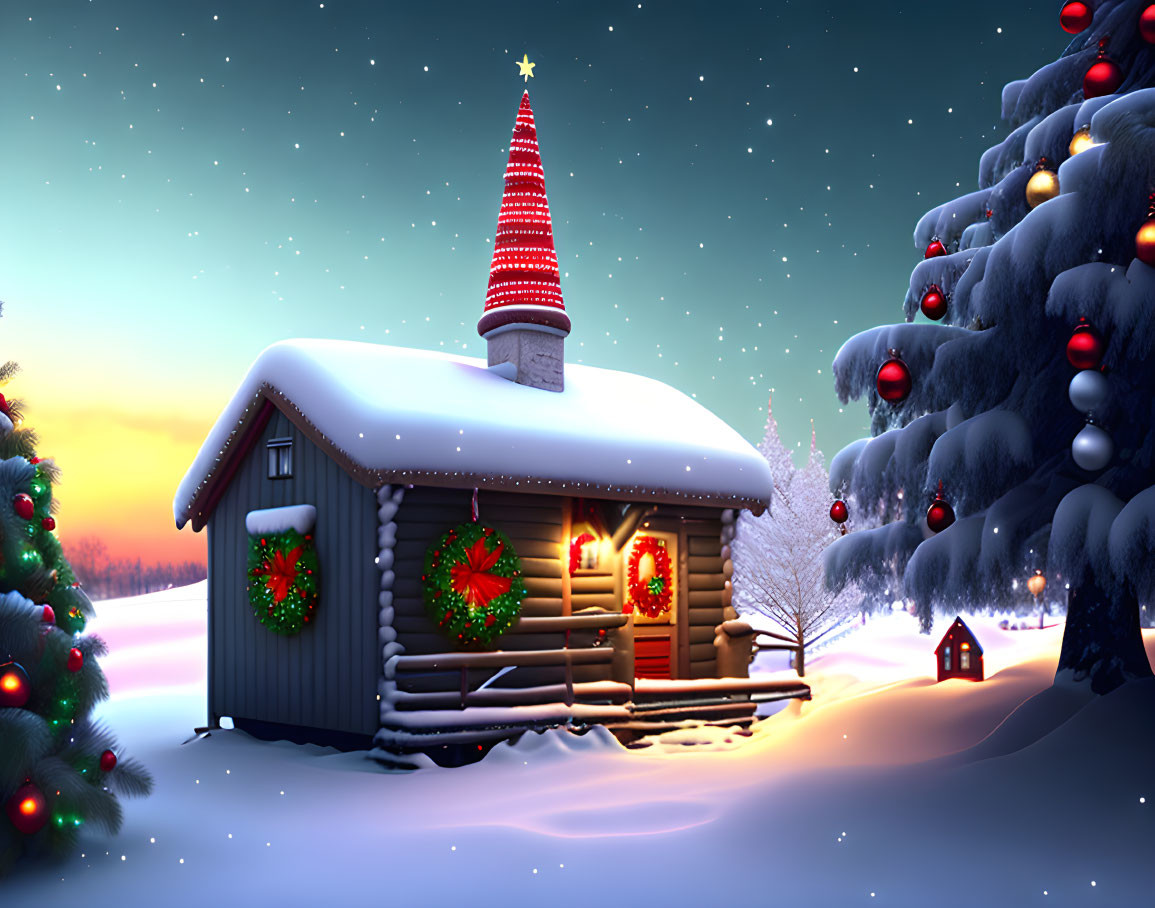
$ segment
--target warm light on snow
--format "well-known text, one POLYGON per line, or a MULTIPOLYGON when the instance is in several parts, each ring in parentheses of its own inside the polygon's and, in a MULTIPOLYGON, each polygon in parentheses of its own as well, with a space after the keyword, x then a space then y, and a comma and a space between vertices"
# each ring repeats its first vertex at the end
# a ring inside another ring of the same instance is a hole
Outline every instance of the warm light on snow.
MULTIPOLYGON (((830 873, 776 875, 774 903, 853 905, 868 878, 887 904, 926 904, 922 896, 959 867, 981 868, 982 889, 992 904, 1014 904, 1015 892, 1034 891, 1040 873, 1049 878, 1049 904, 1083 906, 1075 894, 1089 889, 1088 861, 1108 858, 1123 876, 1109 891, 1128 892, 1146 872, 1145 833, 1111 807, 1142 796, 1154 729, 1120 711, 1118 695, 1102 699, 1023 753, 969 763, 959 753, 985 739, 1023 700, 1049 687, 1062 632, 1061 623, 1043 630, 1001 631, 997 615, 965 617, 984 648, 988 681, 934 683, 934 645, 954 617, 942 618, 931 636, 917 634, 917 622, 902 610, 876 617, 807 658, 813 702, 790 701, 751 732, 721 727, 686 728, 651 739, 648 747, 626 750, 603 728, 579 736, 563 730, 527 735, 515 746, 499 745, 478 765, 453 770, 385 771, 359 753, 252 739, 232 729, 184 743, 205 720, 206 582, 137 598, 99 602, 90 629, 110 644, 104 664, 114 698, 96 711, 158 779, 152 797, 124 802, 125 824, 112 859, 99 832, 83 830, 86 858, 72 857, 53 876, 57 900, 81 903, 97 887, 124 893, 126 902, 164 891, 166 907, 203 906, 204 892, 228 889, 230 902, 287 904, 329 898, 336 878, 345 902, 380 900, 384 857, 390 887, 429 904, 476 902, 482 878, 512 904, 540 903, 539 884, 553 866, 588 875, 629 853, 676 853, 680 872, 673 890, 650 875, 626 875, 614 882, 616 903, 717 904, 717 853, 736 867, 763 867, 772 841, 775 867, 827 867, 830 873), (1094 828, 1100 848, 1071 861, 1062 857, 1072 814, 1094 828), (944 830, 927 804, 949 787, 967 792, 954 808, 955 831, 944 830), (453 871, 442 865, 447 830, 453 835, 453 871), (177 876, 186 860, 197 869, 196 886, 177 876), (1122 761, 1113 740, 1134 748, 1122 761), (279 834, 276 853, 267 834, 272 824, 279 834), (1054 894, 1058 877, 1070 895, 1054 894), (259 849, 262 873, 251 873, 259 849)), ((1084 699, 1077 689, 1056 688, 1060 698, 1035 709, 1031 722, 1052 728, 1084 699)), ((731 897, 747 904, 765 904, 765 879, 759 874, 737 875, 726 884, 731 897)), ((42 897, 45 877, 27 874, 5 882, 13 904, 42 897)), ((550 907, 588 906, 588 886, 551 889, 550 907)), ((757 676, 791 678, 781 654, 764 654, 751 666, 757 676)), ((994 755, 1013 728, 978 745, 994 755)), ((1149 693, 1130 708, 1150 711, 1155 697, 1149 693)))

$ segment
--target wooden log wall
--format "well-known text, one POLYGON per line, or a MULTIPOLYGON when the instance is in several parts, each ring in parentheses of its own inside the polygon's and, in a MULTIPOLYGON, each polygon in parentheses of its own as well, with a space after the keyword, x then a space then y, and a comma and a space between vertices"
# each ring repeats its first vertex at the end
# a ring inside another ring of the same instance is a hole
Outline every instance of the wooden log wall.
MULTIPOLYGON (((397 516, 397 539, 394 550, 394 627, 407 656, 453 652, 457 649, 428 616, 423 603, 421 577, 426 549, 450 528, 469 519, 472 491, 418 486, 407 491, 397 516)), ((563 497, 482 490, 478 499, 480 520, 506 534, 520 556, 526 593, 521 615, 528 618, 562 618, 566 611, 562 555, 568 556, 568 547, 563 544, 563 526, 570 502, 563 497)), ((565 631, 537 632, 529 621, 524 628, 518 622, 496 642, 495 648, 508 651, 563 650, 566 646, 565 631)), ((521 666, 495 680, 491 688, 525 688, 565 684, 566 670, 562 659, 555 665, 521 666)), ((398 689, 410 693, 457 691, 461 689, 461 670, 397 673, 398 689)), ((609 680, 612 672, 609 658, 597 663, 572 666, 573 683, 609 680)), ((581 602, 572 606, 574 612, 595 604, 609 606, 604 589, 588 589, 579 583, 581 602)), ((596 628, 570 631, 569 649, 592 647, 597 636, 596 628)), ((497 671, 494 667, 466 669, 467 688, 475 691, 497 671)), ((621 632, 609 631, 610 639, 621 632)))
POLYGON ((716 649, 713 642, 717 625, 723 621, 726 577, 723 572, 724 561, 721 555, 721 522, 719 513, 712 518, 687 519, 683 524, 688 576, 687 586, 690 653, 689 678, 717 677, 716 649))
POLYGON ((717 676, 716 649, 713 642, 716 628, 723 620, 726 576, 723 571, 724 562, 721 551, 721 515, 719 511, 713 518, 704 517, 683 520, 683 528, 686 557, 689 640, 689 678, 708 678, 717 676))

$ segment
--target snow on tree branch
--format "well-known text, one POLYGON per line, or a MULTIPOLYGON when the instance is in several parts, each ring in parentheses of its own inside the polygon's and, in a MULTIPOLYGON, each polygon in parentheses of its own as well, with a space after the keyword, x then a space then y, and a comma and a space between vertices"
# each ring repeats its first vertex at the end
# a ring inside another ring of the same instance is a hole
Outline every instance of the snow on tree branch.
MULTIPOLYGON (((944 325, 918 325, 900 324, 872 328, 854 335, 843 344, 834 359, 835 389, 840 400, 845 403, 868 392, 872 401, 877 404, 877 396, 874 392, 876 374, 879 367, 889 356, 889 349, 897 350, 916 376, 915 387, 904 406, 908 406, 918 394, 932 392, 931 388, 920 389, 918 377, 914 370, 916 365, 922 366, 933 361, 939 347, 956 340, 970 340, 978 335, 963 328, 944 325)), ((924 406, 920 403, 919 410, 938 409, 924 406)))
POLYGON ((983 188, 989 188, 999 183, 1012 171, 1023 163, 1026 138, 1030 131, 1042 118, 1035 117, 1012 130, 1008 136, 999 143, 991 147, 981 156, 980 161, 978 185, 983 188))
POLYGON ((1031 429, 1020 414, 1008 410, 989 410, 956 425, 937 437, 930 450, 923 493, 932 492, 939 481, 946 481, 951 488, 953 505, 957 512, 978 510, 1027 475, 1034 459, 1031 429))
POLYGON ((1083 76, 1096 57, 1097 49, 1093 44, 1090 48, 1062 57, 1042 67, 1024 82, 1012 83, 1004 87, 1003 102, 1003 118, 1013 129, 1042 113, 1054 110, 1069 103, 1077 93, 1081 93, 1083 76), (1016 86, 1014 91, 1008 91, 1012 85, 1016 86))
POLYGON ((904 577, 905 592, 919 604, 924 622, 928 620, 931 608, 964 601, 973 601, 978 579, 975 575, 975 567, 984 539, 984 519, 982 515, 960 518, 945 530, 921 542, 908 560, 904 577))
POLYGON ((857 582, 870 573, 879 571, 883 566, 893 566, 900 574, 914 550, 924 540, 919 528, 909 523, 897 522, 874 528, 858 530, 836 539, 825 551, 823 558, 826 575, 829 583, 834 585, 851 582, 857 582))
POLYGON ((979 220, 984 220, 990 189, 984 188, 944 203, 924 214, 917 223, 914 233, 914 242, 916 247, 923 248, 936 236, 945 244, 957 242, 966 227, 979 220))
POLYGON ((1088 483, 1077 488, 1065 496, 1056 508, 1052 522, 1048 560, 1052 566, 1062 572, 1072 586, 1080 585, 1090 571, 1101 584, 1108 583, 1112 575, 1109 553, 1109 537, 1112 524, 1122 509, 1123 503, 1106 488, 1088 483))
POLYGON ((1155 270, 1135 259, 1127 269, 1101 262, 1088 263, 1069 269, 1058 276, 1051 286, 1046 303, 1046 314, 1074 325, 1081 317, 1102 328, 1112 327, 1104 354, 1104 363, 1109 369, 1116 368, 1130 359, 1147 359, 1155 348, 1155 321, 1150 318, 1151 303, 1155 296, 1155 270))
POLYGON ((1155 561, 1150 556, 1155 550, 1155 485, 1133 497, 1122 509, 1113 521, 1108 538, 1108 547, 1112 566, 1117 576, 1126 577, 1143 598, 1149 597, 1155 590, 1155 561))

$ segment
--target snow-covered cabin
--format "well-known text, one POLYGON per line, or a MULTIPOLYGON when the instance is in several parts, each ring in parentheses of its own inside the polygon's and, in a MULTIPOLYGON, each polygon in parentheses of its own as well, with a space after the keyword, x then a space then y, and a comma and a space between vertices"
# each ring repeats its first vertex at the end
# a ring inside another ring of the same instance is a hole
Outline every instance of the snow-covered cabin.
MULTIPOLYGON (((744 678, 718 684, 718 649, 736 645, 716 628, 733 613, 726 536, 733 509, 768 507, 773 486, 767 462, 735 430, 683 393, 650 378, 564 362, 563 343, 570 326, 562 298, 528 93, 518 112, 480 334, 488 341, 488 360, 358 342, 290 339, 263 350, 216 423, 179 487, 174 503, 175 522, 209 530, 209 724, 225 716, 255 735, 363 747, 375 740, 378 754, 433 751, 448 763, 533 726, 603 723, 623 730, 686 718, 750 721, 754 697, 809 696, 805 685, 768 684, 744 678), (501 532, 520 560, 520 573, 494 582, 524 593, 508 631, 482 645, 465 646, 430 615, 426 558, 439 557, 448 531, 473 521, 501 532), (252 566, 249 552, 279 533, 297 532, 295 548, 252 566), (284 606, 304 617, 287 633, 270 630, 284 606)), ((727 651, 724 666, 747 663, 727 651)))
POLYGON ((935 651, 937 663, 937 680, 941 682, 949 678, 961 678, 976 681, 984 680, 983 650, 972 631, 960 617, 956 616, 955 621, 944 635, 935 651))

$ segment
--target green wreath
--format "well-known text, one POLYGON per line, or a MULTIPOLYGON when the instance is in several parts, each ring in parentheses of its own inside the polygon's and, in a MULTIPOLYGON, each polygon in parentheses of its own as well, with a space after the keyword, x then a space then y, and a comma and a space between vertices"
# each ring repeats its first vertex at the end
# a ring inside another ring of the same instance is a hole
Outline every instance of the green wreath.
POLYGON ((428 613, 442 631, 463 646, 487 648, 513 624, 519 615, 526 590, 521 580, 520 560, 508 538, 498 530, 476 523, 464 523, 450 530, 427 550, 422 578, 425 604, 428 613))
POLYGON ((248 593, 251 606, 256 617, 270 630, 283 635, 297 634, 309 621, 318 601, 318 562, 312 534, 303 535, 292 528, 283 532, 250 536, 248 559, 248 593))

